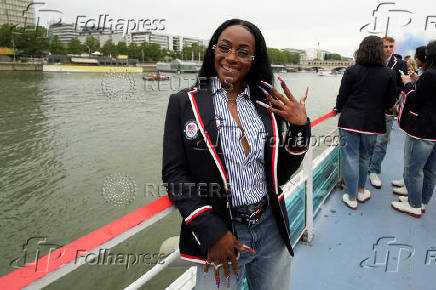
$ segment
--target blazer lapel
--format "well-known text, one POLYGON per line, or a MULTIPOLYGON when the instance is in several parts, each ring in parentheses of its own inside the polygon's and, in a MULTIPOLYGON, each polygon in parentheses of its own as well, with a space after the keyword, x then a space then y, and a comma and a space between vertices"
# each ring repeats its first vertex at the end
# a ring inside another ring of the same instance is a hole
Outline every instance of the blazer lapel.
POLYGON ((272 180, 272 186, 276 195, 280 194, 278 190, 277 167, 279 143, 278 125, 275 117, 272 112, 269 111, 256 103, 255 104, 256 109, 263 123, 266 132, 265 149, 264 153, 265 159, 265 169, 267 180, 272 180))
POLYGON ((225 168, 225 164, 218 134, 217 123, 215 116, 212 94, 210 86, 202 89, 195 88, 187 93, 190 100, 195 117, 208 149, 214 160, 217 167, 220 172, 225 188, 228 189, 228 180, 225 168))

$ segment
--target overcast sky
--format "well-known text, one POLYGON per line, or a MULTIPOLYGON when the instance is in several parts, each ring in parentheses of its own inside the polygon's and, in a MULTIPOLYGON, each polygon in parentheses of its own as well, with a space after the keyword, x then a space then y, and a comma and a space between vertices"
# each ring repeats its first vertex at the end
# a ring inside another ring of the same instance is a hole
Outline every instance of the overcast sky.
MULTIPOLYGON (((109 0, 105 1, 88 1, 82 0, 68 1, 45 0, 45 8, 62 10, 63 22, 74 22, 78 14, 90 19, 98 19, 100 14, 109 14, 112 19, 165 19, 165 33, 209 39, 219 24, 230 18, 239 18, 251 21, 260 28, 266 40, 268 47, 285 48, 315 48, 319 44, 321 49, 339 53, 345 56, 352 56, 362 38, 373 33, 382 37, 386 28, 386 22, 389 16, 389 35, 396 37, 396 50, 404 54, 412 52, 415 47, 426 43, 431 39, 436 39, 436 5, 434 0, 396 1, 381 5, 377 13, 377 24, 374 28, 373 12, 382 1, 357 1, 343 0, 321 1, 310 0, 298 1, 240 1, 236 0, 196 1, 165 0, 143 1, 124 0, 120 1, 109 0), (426 32, 425 27, 427 16, 435 16, 429 18, 426 32), (361 27, 367 24, 369 25, 360 31, 361 27), (400 9, 408 11, 391 11, 400 9)), ((36 6, 37 14, 46 16, 48 12, 42 13, 37 11, 43 6, 36 6)))

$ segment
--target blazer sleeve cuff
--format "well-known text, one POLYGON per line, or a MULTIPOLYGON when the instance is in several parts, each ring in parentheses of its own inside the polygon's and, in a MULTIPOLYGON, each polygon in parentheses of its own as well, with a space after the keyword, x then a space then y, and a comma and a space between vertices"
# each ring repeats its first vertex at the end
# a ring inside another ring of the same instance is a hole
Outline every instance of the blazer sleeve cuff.
POLYGON ((301 155, 308 151, 310 141, 311 131, 310 120, 308 117, 306 124, 302 125, 297 125, 290 123, 289 126, 286 138, 285 146, 284 147, 287 152, 292 155, 301 155))
POLYGON ((192 230, 203 253, 207 256, 207 251, 221 239, 229 230, 222 218, 218 215, 212 211, 208 211, 208 212, 200 217, 199 216, 193 224, 192 230))

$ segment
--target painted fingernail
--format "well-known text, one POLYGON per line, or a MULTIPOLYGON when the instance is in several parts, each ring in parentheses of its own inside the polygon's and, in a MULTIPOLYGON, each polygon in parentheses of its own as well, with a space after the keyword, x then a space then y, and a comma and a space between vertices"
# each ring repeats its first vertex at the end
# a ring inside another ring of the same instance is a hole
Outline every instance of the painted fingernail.
POLYGON ((227 288, 230 288, 230 276, 228 276, 226 277, 227 283, 227 288))
POLYGON ((220 286, 220 280, 216 280, 216 285, 218 290, 220 286))
POLYGON ((244 245, 242 246, 250 252, 254 254, 255 254, 255 251, 246 245, 244 245))
POLYGON ((268 96, 269 94, 265 89, 259 86, 258 85, 259 88, 264 94, 268 96))
POLYGON ((277 77, 280 82, 283 83, 284 83, 284 80, 279 76, 277 77))
POLYGON ((261 83, 270 89, 272 89, 272 85, 264 81, 261 81, 261 83))

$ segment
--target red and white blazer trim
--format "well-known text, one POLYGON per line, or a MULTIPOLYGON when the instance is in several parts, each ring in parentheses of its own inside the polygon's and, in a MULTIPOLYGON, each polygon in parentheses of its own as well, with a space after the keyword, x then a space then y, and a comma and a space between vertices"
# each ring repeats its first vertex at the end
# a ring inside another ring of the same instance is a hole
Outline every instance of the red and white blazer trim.
POLYGON ((285 145, 285 150, 291 154, 294 155, 301 155, 308 151, 308 148, 307 148, 303 150, 298 151, 290 150, 288 146, 289 145, 285 145))
POLYGON ((195 210, 185 219, 185 223, 188 224, 190 222, 200 214, 206 211, 211 210, 212 210, 212 206, 208 205, 199 208, 195 210))
POLYGON ((401 94, 403 95, 403 99, 399 109, 398 120, 400 122, 402 117, 404 106, 405 108, 405 102, 406 104, 407 97, 411 92, 415 91, 414 89, 410 89, 407 93, 402 92, 401 94))
POLYGON ((271 116, 272 120, 273 133, 274 143, 272 155, 272 167, 273 185, 275 193, 277 196, 279 194, 278 185, 277 169, 278 155, 278 146, 279 142, 278 137, 278 131, 277 122, 273 113, 270 111, 271 116))
MULTIPOLYGON (((197 263, 205 264, 206 263, 206 259, 199 257, 197 257, 180 253, 180 255, 181 259, 186 260, 197 263)), ((238 252, 235 258, 237 259, 235 260, 239 260, 240 256, 240 252, 238 252)), ((232 262, 228 262, 229 264, 232 262)), ((211 264, 214 265, 214 263, 211 264)))

